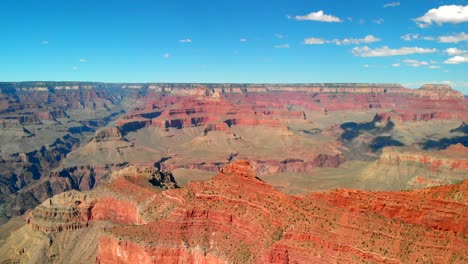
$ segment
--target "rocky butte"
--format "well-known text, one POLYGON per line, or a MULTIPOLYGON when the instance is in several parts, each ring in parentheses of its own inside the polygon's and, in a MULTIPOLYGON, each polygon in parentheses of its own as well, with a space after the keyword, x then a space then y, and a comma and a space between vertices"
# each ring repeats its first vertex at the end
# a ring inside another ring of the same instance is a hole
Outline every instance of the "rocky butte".
POLYGON ((468 151, 468 100, 459 92, 446 85, 425 85, 418 89, 409 89, 397 84, 353 84, 349 83, 315 84, 182 84, 148 83, 36 82, 0 83, 0 262, 9 263, 402 263, 468 263, 467 223, 468 151))

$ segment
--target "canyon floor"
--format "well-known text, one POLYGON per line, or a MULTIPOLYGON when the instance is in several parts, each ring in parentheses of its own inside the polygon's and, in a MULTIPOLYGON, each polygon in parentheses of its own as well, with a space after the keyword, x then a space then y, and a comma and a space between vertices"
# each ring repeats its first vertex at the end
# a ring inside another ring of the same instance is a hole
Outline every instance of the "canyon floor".
POLYGON ((171 263, 452 263, 468 263, 468 200, 468 99, 448 86, 426 85, 418 89, 409 89, 397 84, 304 84, 298 85, 176 84, 118 84, 63 82, 29 82, 25 83, 0 83, 0 263, 171 263))

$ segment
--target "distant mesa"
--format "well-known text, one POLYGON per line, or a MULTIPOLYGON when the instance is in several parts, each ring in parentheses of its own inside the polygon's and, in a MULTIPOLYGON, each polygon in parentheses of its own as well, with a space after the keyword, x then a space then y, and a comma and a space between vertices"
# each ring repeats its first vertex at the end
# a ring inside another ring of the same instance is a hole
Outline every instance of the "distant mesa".
POLYGON ((419 88, 420 89, 424 90, 428 90, 445 91, 452 90, 451 86, 450 85, 440 84, 426 84, 419 88))
POLYGON ((447 97, 451 97, 463 99, 465 97, 462 93, 451 88, 451 86, 442 84, 425 84, 420 88, 416 90, 416 92, 423 96, 428 96, 433 98, 442 97, 442 98, 447 97))

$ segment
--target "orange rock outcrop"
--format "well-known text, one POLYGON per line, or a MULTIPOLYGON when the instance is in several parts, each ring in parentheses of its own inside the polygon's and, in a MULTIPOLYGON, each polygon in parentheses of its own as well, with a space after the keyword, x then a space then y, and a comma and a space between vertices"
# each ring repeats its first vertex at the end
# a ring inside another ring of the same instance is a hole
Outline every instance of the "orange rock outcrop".
POLYGON ((457 262, 462 263, 468 261, 466 236, 468 232, 468 199, 465 195, 468 188, 468 181, 455 185, 408 192, 370 192, 347 190, 337 190, 314 193, 306 196, 287 196, 257 178, 248 161, 239 161, 224 168, 218 176, 208 182, 190 183, 187 188, 163 192, 146 205, 145 214, 149 223, 142 225, 121 225, 110 229, 100 240, 97 263, 154 263, 159 261, 165 263, 320 263, 352 262, 408 263, 420 260, 437 263, 457 262))

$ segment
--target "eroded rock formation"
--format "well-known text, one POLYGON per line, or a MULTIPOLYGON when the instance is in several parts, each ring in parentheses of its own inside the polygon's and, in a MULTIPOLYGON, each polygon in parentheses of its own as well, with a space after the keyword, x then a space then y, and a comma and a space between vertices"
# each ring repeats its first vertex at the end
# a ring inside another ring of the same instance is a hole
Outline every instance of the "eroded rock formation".
POLYGON ((98 262, 105 263, 135 261, 142 263, 151 263, 156 260, 171 263, 186 261, 190 263, 299 263, 347 261, 410 262, 422 257, 429 261, 441 262, 466 260, 466 244, 463 239, 467 232, 466 218, 467 210, 466 198, 463 194, 468 186, 466 182, 458 185, 405 193, 377 193, 343 190, 315 193, 305 197, 286 196, 256 178, 248 162, 239 161, 224 168, 221 173, 212 180, 204 183, 192 183, 185 189, 165 192, 161 195, 168 199, 149 206, 158 212, 152 214, 155 221, 143 226, 124 226, 112 228, 100 240, 98 262))
POLYGON ((74 192, 61 194, 49 200, 31 212, 28 221, 31 228, 47 233, 68 232, 73 234, 83 228, 88 229, 103 221, 113 222, 115 226, 109 228, 99 237, 97 263, 114 263, 118 262, 147 263, 161 262, 168 263, 304 263, 360 262, 367 261, 394 263, 411 262, 421 258, 435 262, 467 262, 467 245, 463 238, 468 232, 466 220, 468 212, 466 193, 468 186, 467 181, 454 185, 407 192, 367 192, 342 189, 315 193, 305 196, 287 196, 257 178, 249 162, 241 160, 228 165, 214 178, 206 182, 190 183, 187 188, 157 192, 127 180, 121 175, 115 175, 113 182, 99 190, 84 194, 74 192))
POLYGON ((450 145, 466 142, 467 100, 451 87, 428 85, 414 91, 398 85, 356 84, 261 85, 209 84, 123 84, 34 82, 34 83, 0 83, 0 212, 9 217, 26 213, 28 224, 0 246, 1 261, 11 262, 56 262, 79 259, 78 246, 91 239, 83 254, 87 262, 113 263, 117 262, 220 263, 304 263, 371 262, 406 263, 421 260, 438 263, 467 262, 467 231, 466 170, 466 147, 450 145), (319 168, 335 169, 353 160, 370 163, 356 179, 371 183, 367 189, 413 189, 462 182, 458 184, 414 191, 394 192, 369 192, 340 189, 290 197, 258 179, 257 175, 281 174, 285 177, 293 173, 308 174, 319 168), (222 172, 208 182, 190 182, 186 188, 178 189, 171 170, 218 171, 222 172), (245 158, 253 160, 233 162, 245 158), (423 149, 441 149, 432 152, 423 149))

